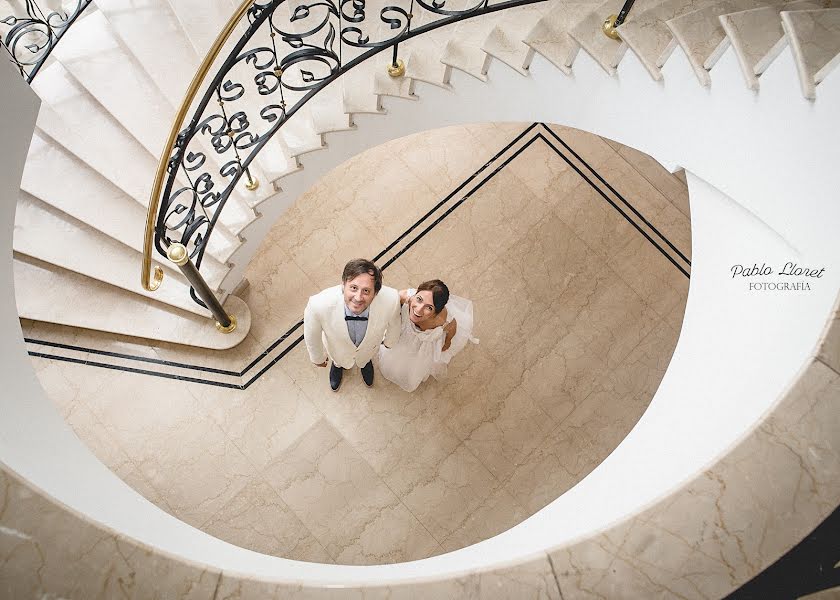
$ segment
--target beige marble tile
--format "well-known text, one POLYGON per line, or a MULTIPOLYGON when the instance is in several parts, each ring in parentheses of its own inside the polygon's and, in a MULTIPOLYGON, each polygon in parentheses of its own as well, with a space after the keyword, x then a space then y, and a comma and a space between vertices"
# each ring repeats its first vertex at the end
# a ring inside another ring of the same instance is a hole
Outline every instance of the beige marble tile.
POLYGON ((353 257, 372 257, 382 250, 382 243, 369 225, 364 223, 348 208, 339 211, 334 218, 330 216, 330 211, 319 206, 309 208, 305 196, 285 212, 278 224, 282 223, 282 232, 278 237, 278 242, 299 267, 304 270, 317 289, 322 289, 340 282, 340 277, 344 264, 353 257))
POLYGON ((654 325, 650 332, 611 373, 611 377, 633 394, 650 400, 654 395, 669 364, 678 338, 678 332, 663 321, 654 325))
POLYGON ((442 548, 447 552, 457 550, 490 538, 503 532, 524 520, 529 515, 526 511, 512 495, 505 488, 501 488, 492 494, 473 511, 464 523, 449 535, 441 544, 442 548))
POLYGON ((215 514, 202 526, 203 530, 213 536, 239 546, 263 553, 291 559, 312 562, 330 563, 334 561, 323 547, 269 485, 260 480, 254 479, 215 514))
MULTIPOLYGON (((564 150, 553 138, 543 133, 547 140, 536 139, 507 164, 505 168, 516 176, 535 196, 552 204, 562 201, 570 191, 580 183, 581 178, 551 146, 564 150)), ((530 140, 538 133, 544 131, 541 127, 526 136, 523 140, 530 140)))
POLYGON ((402 499, 407 507, 436 539, 443 540, 464 523, 483 501, 499 487, 499 483, 472 453, 462 444, 439 465, 433 477, 418 483, 405 493, 402 499))
MULTIPOLYGON (((283 247, 275 239, 268 238, 264 242, 247 268, 245 276, 250 284, 242 295, 242 299, 246 302, 254 315, 259 315, 259 319, 254 319, 249 333, 264 349, 280 336, 278 332, 284 331, 301 319, 308 297, 320 291, 304 271, 290 258, 283 247)), ((243 366, 249 361, 243 360, 243 366)))
POLYGON ((466 447, 501 481, 505 480, 516 467, 520 465, 549 432, 553 420, 540 409, 538 402, 522 388, 517 388, 506 397, 495 399, 477 395, 475 401, 454 411, 446 418, 447 425, 463 440, 466 447))
POLYGON ((481 123, 467 124, 464 127, 477 143, 479 148, 482 148, 485 153, 489 152, 488 159, 500 151, 512 142, 532 124, 526 123, 506 122, 508 123, 481 123))
POLYGON ((368 229, 376 235, 381 247, 386 247, 413 225, 443 197, 423 180, 412 172, 397 153, 373 168, 359 168, 356 173, 356 177, 346 181, 340 192, 353 198, 348 206, 358 221, 363 222, 368 229))
POLYGON ((496 363, 480 345, 466 347, 450 364, 446 377, 440 381, 430 378, 413 393, 414 399, 410 407, 411 411, 424 411, 436 417, 449 429, 447 417, 454 411, 474 401, 477 396, 486 397, 498 397, 501 391, 493 389, 494 382, 493 375, 498 368, 496 363))
POLYGON ((688 192, 686 183, 675 175, 667 171, 660 163, 650 156, 632 147, 621 145, 616 151, 623 158, 678 209, 682 211, 686 216, 690 216, 688 209, 688 192))
POLYGON ((701 473, 679 491, 631 519, 613 527, 601 535, 551 553, 561 591, 583 598, 596 597, 624 598, 671 596, 695 598, 723 597, 735 585, 747 581, 789 549, 791 539, 801 539, 834 509, 837 487, 837 449, 812 442, 834 435, 840 428, 835 402, 840 389, 839 375, 818 361, 812 360, 770 416, 723 459, 701 473))
MULTIPOLYGON (((667 197, 661 192, 623 156, 616 153, 601 164, 597 169, 602 178, 642 215, 649 221, 662 212, 670 203, 667 197)), ((631 210, 619 200, 615 199, 619 207, 632 218, 631 210)), ((612 198, 614 196, 607 192, 612 198)))
POLYGON ((550 503, 574 486, 594 469, 600 461, 592 446, 592 440, 585 429, 566 427, 561 425, 549 434, 539 447, 529 456, 527 461, 518 467, 503 486, 526 510, 529 516, 550 503))
POLYGON ((102 394, 86 397, 86 402, 144 476, 166 501, 178 518, 197 526, 203 523, 238 492, 257 473, 250 462, 210 417, 208 403, 197 399, 183 387, 183 382, 153 378, 142 378, 142 386, 138 384, 139 375, 115 371, 109 378, 102 394))
POLYGON ((263 477, 295 513, 336 561, 362 564, 404 561, 434 552, 438 543, 379 478, 370 466, 341 436, 326 420, 321 420, 265 470, 263 477))
POLYGON ((603 257, 595 252, 554 213, 548 213, 529 233, 526 238, 504 255, 500 265, 494 267, 502 273, 517 273, 524 283, 526 297, 516 299, 516 303, 533 305, 535 311, 544 308, 554 311, 566 295, 584 286, 603 265, 603 257))
POLYGON ((423 402, 386 381, 381 382, 377 389, 367 388, 358 377, 352 381, 337 394, 322 399, 318 406, 330 423, 359 454, 365 459, 388 486, 400 497, 418 483, 434 476, 441 463, 449 457, 461 441, 442 424, 437 414, 423 402))
MULTIPOLYGON (((608 258, 616 253, 630 240, 641 235, 630 222, 595 189, 585 181, 580 181, 578 185, 558 203, 554 210, 554 214, 588 245, 593 253, 604 258, 608 258)), ((626 209, 622 207, 626 214, 626 209)))
MULTIPOLYGON (((616 156, 615 150, 601 138, 594 134, 562 125, 550 124, 549 126, 561 139, 568 146, 591 167, 599 171, 606 162, 616 156)), ((551 136, 546 137, 563 153, 569 152, 551 136)))
POLYGON ((541 303, 531 295, 523 273, 506 260, 499 260, 478 277, 471 288, 476 320, 475 335, 479 338, 481 348, 496 362, 504 360, 519 347, 542 326, 542 319, 549 306, 541 303))
POLYGON ((820 10, 813 10, 786 12, 781 13, 783 25, 787 34, 799 73, 803 95, 811 100, 815 98, 815 87, 840 61, 840 8, 825 8, 820 10))
POLYGON ((608 261, 610 266, 660 317, 665 317, 680 303, 681 299, 687 295, 689 279, 656 248, 643 238, 638 237, 630 241, 608 261))
POLYGON ((416 282, 432 278, 439 278, 448 284, 457 295, 468 296, 467 291, 461 291, 473 281, 496 260, 496 250, 489 248, 485 240, 473 228, 467 217, 462 216, 461 206, 449 215, 428 234, 401 256, 398 261, 413 277, 416 282))
POLYGON ((588 351, 599 356, 611 368, 620 363, 627 355, 647 334, 660 319, 659 315, 636 293, 610 269, 605 268, 597 279, 593 281, 585 296, 578 295, 574 300, 579 307, 577 319, 571 329, 583 343, 588 351))
POLYGON ((257 380, 246 390, 242 391, 191 384, 188 389, 207 409, 209 415, 225 434, 259 471, 265 468, 321 418, 321 414, 297 385, 280 368, 274 367, 257 380))
POLYGON ((167 590, 167 597, 183 600, 207 600, 212 598, 220 575, 183 563, 161 559, 150 551, 140 548, 96 527, 46 499, 3 471, 0 475, 0 562, 3 566, 2 575, 4 598, 147 598, 151 590, 167 590))
POLYGON ((598 354, 592 351, 579 335, 571 333, 562 337, 548 353, 523 366, 521 389, 555 422, 560 421, 570 414, 587 396, 597 383, 609 370, 598 354))
POLYGON ((510 172, 503 169, 496 174, 480 188, 462 205, 456 209, 458 216, 472 231, 472 236, 481 253, 490 257, 499 257, 530 232, 531 228, 539 222, 548 210, 547 202, 537 197, 522 185, 521 181, 510 172))
POLYGON ((409 136, 400 140, 400 145, 394 149, 409 171, 432 188, 439 199, 443 198, 479 169, 508 143, 503 139, 487 139, 492 145, 486 146, 473 143, 476 137, 485 137, 480 130, 496 130, 493 124, 486 123, 468 127, 455 126, 437 130, 433 136, 423 133, 409 136))

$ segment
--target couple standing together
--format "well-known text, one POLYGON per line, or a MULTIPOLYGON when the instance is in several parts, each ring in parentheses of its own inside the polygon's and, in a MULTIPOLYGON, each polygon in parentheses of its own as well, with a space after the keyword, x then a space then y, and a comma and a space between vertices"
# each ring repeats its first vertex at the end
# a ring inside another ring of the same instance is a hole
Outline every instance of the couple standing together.
POLYGON ((304 338, 312 362, 319 367, 329 366, 329 381, 333 391, 338 391, 345 370, 358 364, 365 384, 372 387, 374 377, 373 358, 376 353, 382 375, 408 392, 414 391, 429 376, 442 377, 451 358, 470 341, 477 342, 471 336, 473 322, 472 302, 450 295, 447 287, 440 279, 422 282, 416 289, 398 290, 382 285, 382 272, 372 261, 354 258, 344 266, 341 285, 329 288, 311 297, 304 312, 304 338))

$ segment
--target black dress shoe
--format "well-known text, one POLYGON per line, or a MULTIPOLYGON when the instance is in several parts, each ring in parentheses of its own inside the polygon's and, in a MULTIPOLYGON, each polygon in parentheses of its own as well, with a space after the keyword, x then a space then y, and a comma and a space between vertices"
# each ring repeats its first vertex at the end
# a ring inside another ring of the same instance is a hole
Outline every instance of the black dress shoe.
POLYGON ((362 377, 366 385, 369 387, 373 385, 374 375, 374 370, 373 365, 371 360, 365 366, 361 368, 362 377))
POLYGON ((329 376, 330 386, 333 391, 337 391, 341 385, 343 374, 343 368, 337 366, 331 362, 329 376))

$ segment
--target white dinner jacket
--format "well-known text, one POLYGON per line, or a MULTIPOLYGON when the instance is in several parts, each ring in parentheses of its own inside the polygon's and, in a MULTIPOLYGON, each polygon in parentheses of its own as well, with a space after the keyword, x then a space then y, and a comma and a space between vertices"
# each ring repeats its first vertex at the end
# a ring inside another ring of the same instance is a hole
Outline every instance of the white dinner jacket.
POLYGON ((399 294, 396 289, 383 286, 370 304, 367 328, 364 338, 357 348, 351 339, 345 320, 345 307, 342 286, 338 285, 324 290, 310 297, 304 313, 304 338, 312 363, 321 364, 329 357, 336 365, 345 368, 351 368, 355 363, 363 367, 374 356, 383 340, 386 346, 393 347, 399 339, 401 327, 400 320, 401 316, 399 294))

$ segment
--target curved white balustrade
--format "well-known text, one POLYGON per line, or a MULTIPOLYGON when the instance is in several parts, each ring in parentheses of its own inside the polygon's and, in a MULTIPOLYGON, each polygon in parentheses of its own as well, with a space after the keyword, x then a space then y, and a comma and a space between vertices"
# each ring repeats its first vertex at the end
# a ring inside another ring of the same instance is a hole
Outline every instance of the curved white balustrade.
MULTIPOLYGON (((520 525, 492 539, 449 554, 404 564, 364 567, 307 564, 261 555, 221 542, 161 512, 118 480, 76 439, 39 388, 24 350, 15 317, 10 260, 2 262, 1 318, 13 334, 4 336, 1 370, 6 387, 0 408, 0 460, 12 471, 84 517, 169 556, 244 578, 315 586, 382 586, 426 580, 446 580, 467 573, 510 565, 589 538, 667 497, 742 441, 769 412, 813 352, 840 288, 840 208, 832 182, 840 154, 836 141, 840 115, 828 112, 840 103, 840 75, 821 83, 816 104, 800 98, 796 72, 787 49, 763 76, 760 95, 747 91, 730 50, 714 68, 712 89, 700 88, 679 48, 665 67, 665 82, 653 82, 633 55, 623 59, 616 78, 609 78, 585 55, 576 60, 573 77, 567 77, 537 55, 527 79, 494 62, 487 84, 455 71, 451 91, 418 84, 419 102, 386 100, 389 116, 356 116, 359 131, 331 134, 329 151, 313 155, 297 184, 301 192, 326 171, 364 149, 396 137, 436 127, 479 120, 555 122, 601 134, 688 169, 692 207, 692 280, 682 334, 664 379, 646 414, 613 454, 577 486, 520 525), (782 266, 787 260, 827 270, 806 292, 749 292, 746 279, 730 277, 733 263, 782 266)), ((730 590, 774 556, 752 547, 739 560, 749 563, 721 585, 730 590)), ((797 500, 815 526, 824 515, 808 503, 837 503, 836 491, 818 490, 797 500)), ((13 203, 3 202, 2 243, 11 248, 13 203)), ((279 217, 280 207, 265 207, 268 223, 279 217)), ((579 565, 597 559, 597 552, 578 556, 579 565)), ((694 516, 689 502, 683 519, 690 525, 694 516)), ((783 494, 766 500, 789 503, 783 494)), ((792 547, 797 532, 783 542, 792 547)))

